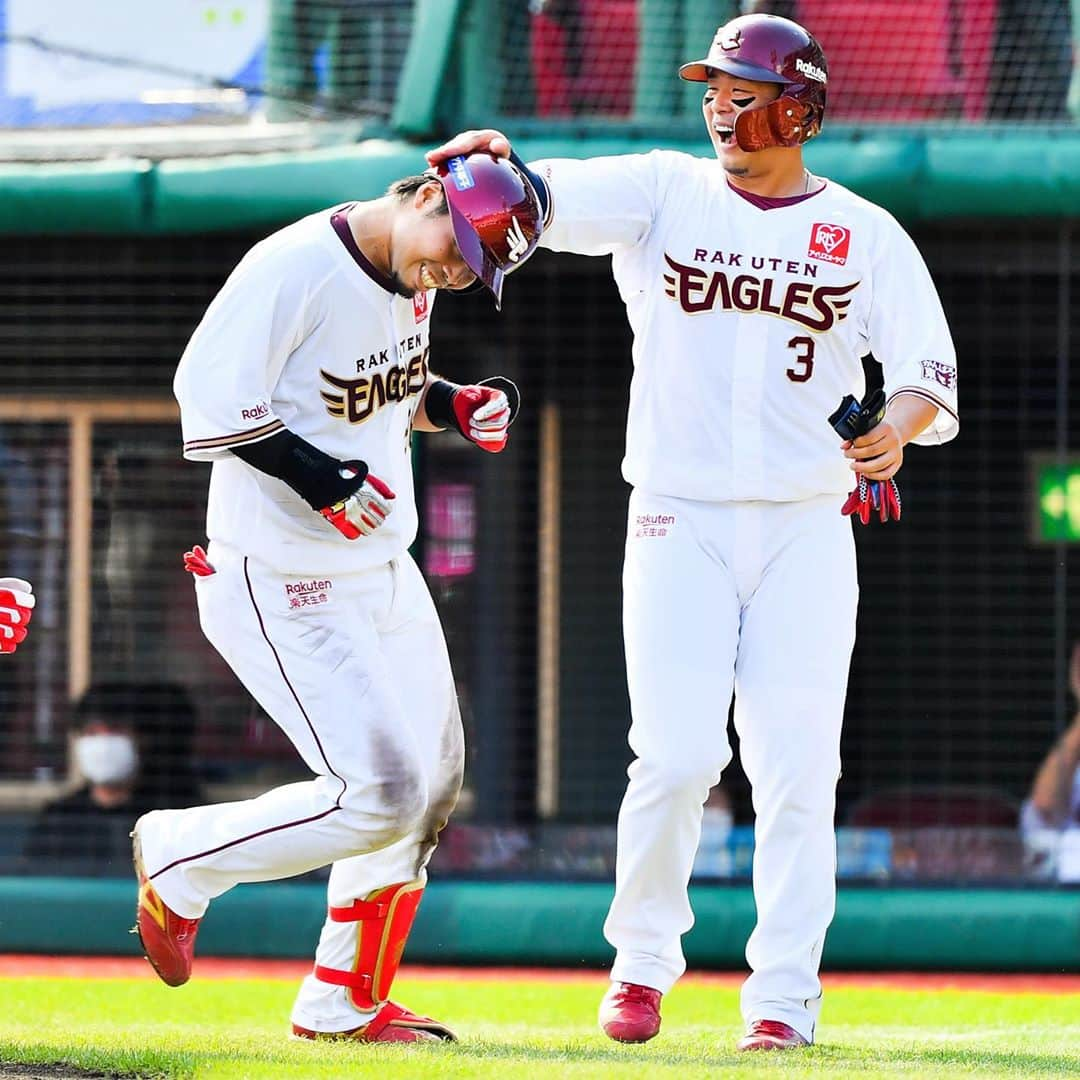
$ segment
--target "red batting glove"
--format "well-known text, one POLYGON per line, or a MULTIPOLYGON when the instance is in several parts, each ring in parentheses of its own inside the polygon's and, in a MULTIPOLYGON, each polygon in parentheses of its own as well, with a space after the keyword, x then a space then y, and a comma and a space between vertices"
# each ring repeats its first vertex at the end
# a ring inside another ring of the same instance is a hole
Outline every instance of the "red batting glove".
POLYGON ((323 508, 320 512, 342 535, 351 540, 370 535, 380 527, 392 511, 396 496, 387 484, 369 472, 362 486, 344 500, 329 507, 323 508))
POLYGON ((216 572, 215 568, 208 561, 206 551, 199 545, 194 545, 192 550, 184 553, 183 560, 184 569, 198 577, 210 576, 216 572))
POLYGON ((454 394, 451 403, 457 425, 461 434, 487 452, 500 453, 507 444, 512 413, 506 393, 501 388, 479 385, 470 385, 459 388, 454 394))
POLYGON ((842 508, 842 515, 856 515, 863 525, 869 524, 873 512, 876 512, 878 520, 883 523, 892 520, 898 521, 901 516, 901 502, 898 488, 893 478, 886 481, 869 481, 861 475, 857 487, 851 492, 842 508))
POLYGON ((25 638, 36 601, 30 583, 20 578, 0 578, 0 653, 13 653, 25 638))

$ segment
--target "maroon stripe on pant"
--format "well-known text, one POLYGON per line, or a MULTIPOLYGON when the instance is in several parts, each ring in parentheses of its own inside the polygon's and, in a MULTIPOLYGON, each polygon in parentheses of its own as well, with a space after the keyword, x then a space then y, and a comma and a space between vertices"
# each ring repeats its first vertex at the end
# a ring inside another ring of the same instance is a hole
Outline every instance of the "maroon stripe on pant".
POLYGON ((327 772, 341 783, 342 787, 332 807, 316 815, 270 827, 193 855, 177 859, 147 877, 152 879, 181 864, 208 856, 257 838, 285 829, 317 821, 341 809, 340 801, 347 788, 347 783, 331 766, 315 728, 285 670, 280 656, 266 630, 265 624, 257 603, 248 571, 248 558, 244 556, 244 574, 248 592, 262 635, 273 655, 281 675, 305 721, 322 759, 327 772))

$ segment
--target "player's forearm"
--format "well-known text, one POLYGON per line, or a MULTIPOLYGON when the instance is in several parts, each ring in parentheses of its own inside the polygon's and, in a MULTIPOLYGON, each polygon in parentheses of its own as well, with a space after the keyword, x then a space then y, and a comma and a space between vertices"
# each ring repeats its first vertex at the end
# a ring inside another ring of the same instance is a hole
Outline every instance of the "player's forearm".
POLYGON ((1030 795, 1031 803, 1045 821, 1057 825, 1066 818, 1075 774, 1080 761, 1080 717, 1079 715, 1047 757, 1037 773, 1030 795))
POLYGON ((429 432, 436 432, 444 430, 448 426, 444 423, 440 424, 436 423, 429 417, 427 409, 428 397, 433 386, 437 383, 441 383, 445 385, 453 385, 433 373, 429 375, 418 405, 413 417, 412 429, 416 431, 429 432))
POLYGON ((929 427, 933 422, 938 412, 937 406, 920 396, 913 394, 898 393, 890 403, 884 419, 896 429, 903 445, 907 444, 929 427))
POLYGON ((367 473, 367 464, 356 462, 345 463, 325 453, 286 428, 265 439, 252 443, 230 447, 233 453, 255 469, 281 480, 287 484, 316 511, 335 504, 352 494, 363 483, 367 473))

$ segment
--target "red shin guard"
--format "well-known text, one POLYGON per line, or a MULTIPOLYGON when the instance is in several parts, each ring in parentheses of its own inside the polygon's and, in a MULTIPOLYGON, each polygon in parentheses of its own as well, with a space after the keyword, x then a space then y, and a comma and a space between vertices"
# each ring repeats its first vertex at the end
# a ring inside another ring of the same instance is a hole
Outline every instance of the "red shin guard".
POLYGON ((352 970, 347 971, 315 965, 314 976, 321 981, 349 988, 349 1000, 358 1011, 370 1012, 388 999, 390 988, 399 967, 405 944, 423 894, 424 882, 419 880, 394 884, 378 889, 347 907, 330 907, 329 912, 332 922, 358 922, 356 954, 352 970))

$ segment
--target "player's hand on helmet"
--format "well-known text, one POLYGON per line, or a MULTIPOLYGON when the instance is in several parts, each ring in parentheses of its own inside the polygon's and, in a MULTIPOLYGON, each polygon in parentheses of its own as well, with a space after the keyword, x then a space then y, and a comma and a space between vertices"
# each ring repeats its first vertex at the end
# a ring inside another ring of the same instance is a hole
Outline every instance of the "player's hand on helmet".
POLYGON ((352 540, 373 534, 386 520, 392 511, 396 496, 386 483, 366 470, 362 463, 345 463, 346 468, 353 468, 358 479, 362 477, 362 483, 354 492, 334 505, 323 508, 320 512, 324 518, 348 539, 352 540))
POLYGON ((13 653, 25 638, 36 601, 30 583, 22 579, 11 577, 2 577, 0 581, 0 653, 13 653))
POLYGON ((487 151, 496 157, 509 158, 511 151, 510 142, 504 134, 494 129, 481 129, 459 133, 440 146, 428 151, 425 156, 430 166, 435 167, 456 156, 462 156, 479 151, 487 151))

